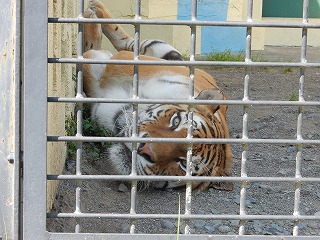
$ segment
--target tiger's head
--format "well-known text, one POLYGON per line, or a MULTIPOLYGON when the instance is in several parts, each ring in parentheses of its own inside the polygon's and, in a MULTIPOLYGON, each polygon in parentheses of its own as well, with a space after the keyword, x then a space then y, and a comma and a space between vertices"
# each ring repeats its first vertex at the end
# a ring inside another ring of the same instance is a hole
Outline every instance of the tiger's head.
MULTIPOLYGON (((155 104, 153 105, 148 105, 147 109, 139 113, 139 122, 138 127, 139 137, 146 138, 186 138, 191 125, 193 138, 228 138, 228 129, 226 123, 225 110, 226 106, 214 105, 193 105, 192 125, 190 119, 189 109, 187 105, 173 104, 155 104)), ((160 175, 181 176, 186 175, 188 143, 150 142, 138 143, 136 168, 139 175, 160 175)), ((230 170, 232 162, 232 156, 229 144, 208 144, 198 143, 192 145, 191 174, 195 176, 227 176, 230 170)), ((209 99, 220 100, 224 99, 224 95, 218 90, 209 89, 201 92, 195 99, 209 99)), ((185 183, 177 182, 168 182, 157 182, 154 186, 158 188, 175 188, 185 185, 185 183)), ((122 160, 127 162, 122 164, 122 167, 126 166, 128 175, 131 170, 131 152, 126 150, 126 155, 122 154, 122 160)), ((210 182, 193 182, 193 188, 199 187, 201 191, 209 187, 210 182)), ((216 184, 216 187, 230 190, 230 184, 216 184)))

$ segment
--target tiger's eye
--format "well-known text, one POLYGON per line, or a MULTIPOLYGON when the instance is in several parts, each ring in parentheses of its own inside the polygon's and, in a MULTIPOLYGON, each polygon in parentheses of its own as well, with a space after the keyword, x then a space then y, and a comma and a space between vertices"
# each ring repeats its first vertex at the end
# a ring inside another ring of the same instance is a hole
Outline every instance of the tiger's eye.
POLYGON ((180 122, 180 117, 176 116, 173 120, 173 126, 178 126, 180 122))
POLYGON ((176 129, 179 125, 181 121, 181 119, 180 115, 176 114, 171 118, 170 124, 170 128, 173 130, 176 129))

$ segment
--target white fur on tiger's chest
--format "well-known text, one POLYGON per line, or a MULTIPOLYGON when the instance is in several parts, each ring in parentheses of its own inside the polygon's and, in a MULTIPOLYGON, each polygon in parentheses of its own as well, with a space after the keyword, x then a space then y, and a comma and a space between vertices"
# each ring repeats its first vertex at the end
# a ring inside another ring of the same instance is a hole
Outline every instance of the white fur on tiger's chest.
MULTIPOLYGON (((188 97, 189 86, 185 82, 185 76, 179 76, 161 75, 161 77, 154 77, 147 80, 143 79, 139 80, 139 98, 148 99, 187 99, 188 97)), ((114 127, 114 118, 119 112, 119 110, 123 112, 127 110, 128 120, 128 125, 130 125, 131 114, 129 109, 126 109, 127 104, 117 103, 105 103, 101 104, 97 103, 98 104, 94 104, 92 114, 94 118, 98 119, 98 122, 103 125, 112 130, 114 127)), ((107 86, 103 89, 99 88, 96 92, 96 97, 118 99, 129 99, 133 97, 132 82, 134 80, 128 81, 127 77, 122 78, 118 78, 116 82, 112 81, 114 83, 107 86)), ((139 111, 143 111, 147 105, 141 104, 143 105, 139 105, 139 111)))
POLYGON ((185 80, 187 80, 185 76, 177 75, 162 75, 151 78, 146 81, 141 81, 139 85, 140 89, 140 94, 138 95, 142 98, 151 99, 187 99, 188 97, 189 87, 185 80))

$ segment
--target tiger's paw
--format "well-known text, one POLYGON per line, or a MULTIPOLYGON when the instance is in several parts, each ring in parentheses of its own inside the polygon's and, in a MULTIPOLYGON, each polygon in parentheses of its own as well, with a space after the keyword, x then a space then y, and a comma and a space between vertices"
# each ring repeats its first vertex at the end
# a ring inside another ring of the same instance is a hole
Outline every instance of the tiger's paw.
POLYGON ((89 4, 89 8, 96 13, 97 17, 100 18, 113 18, 112 16, 107 9, 103 3, 97 0, 90 0, 89 4))
POLYGON ((233 189, 233 183, 231 182, 220 182, 218 183, 213 183, 211 184, 212 188, 219 190, 232 191, 233 189))

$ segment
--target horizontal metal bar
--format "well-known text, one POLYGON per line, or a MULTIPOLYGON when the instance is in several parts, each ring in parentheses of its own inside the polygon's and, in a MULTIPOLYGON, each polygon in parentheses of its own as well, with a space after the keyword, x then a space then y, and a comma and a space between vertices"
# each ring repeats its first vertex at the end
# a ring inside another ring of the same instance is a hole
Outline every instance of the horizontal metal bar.
POLYGON ((234 215, 236 214, 231 215, 225 214, 221 215, 189 214, 187 215, 181 214, 128 214, 106 213, 47 213, 47 218, 99 218, 122 219, 177 219, 179 218, 185 220, 195 220, 199 219, 208 220, 248 220, 246 221, 255 220, 290 220, 294 221, 301 220, 320 220, 320 216, 316 215, 234 215))
POLYGON ((285 182, 298 183, 296 182, 303 183, 316 183, 320 182, 320 178, 291 177, 220 177, 214 176, 216 177, 206 176, 170 176, 148 175, 133 175, 135 176, 127 175, 47 175, 47 180, 109 180, 132 181, 185 181, 183 182, 192 181, 197 181, 220 182, 248 182, 246 183, 253 182, 285 182))
POLYGON ((227 67, 291 67, 308 68, 315 67, 320 68, 320 63, 300 62, 249 62, 251 61, 245 62, 241 62, 219 61, 181 61, 165 60, 167 61, 161 60, 112 60, 91 59, 77 58, 48 58, 48 63, 63 63, 76 64, 80 63, 85 64, 103 64, 126 65, 151 65, 174 66, 198 66, 227 67))
MULTIPOLYGON (((107 239, 110 240, 128 240, 126 239, 135 240, 177 240, 177 234, 125 234, 95 233, 53 233, 49 232, 49 240, 79 240, 83 239, 88 240, 103 240, 107 239)), ((179 234, 179 240, 208 240, 212 239, 217 240, 270 240, 319 240, 319 236, 277 236, 255 235, 246 235, 242 236, 238 235, 224 235, 200 234, 202 235, 194 234, 179 234)))
POLYGON ((48 23, 111 23, 126 24, 139 25, 137 24, 144 25, 167 25, 198 26, 210 26, 233 27, 266 27, 289 28, 320 28, 320 24, 316 23, 311 23, 299 21, 290 23, 286 22, 277 22, 245 21, 213 21, 191 20, 156 20, 146 19, 148 20, 140 19, 108 19, 96 18, 98 19, 90 18, 84 18, 81 17, 77 18, 48 18, 48 23))
POLYGON ((178 104, 195 105, 193 104, 200 105, 210 105, 214 104, 225 105, 240 105, 253 106, 257 105, 262 106, 260 105, 267 106, 320 106, 320 101, 277 101, 255 100, 205 100, 173 99, 122 99, 100 98, 91 98, 75 97, 71 98, 61 97, 48 97, 47 100, 49 102, 72 103, 122 103, 150 104, 178 104))
POLYGON ((320 140, 315 140, 293 139, 236 139, 230 138, 226 139, 222 138, 189 138, 191 139, 185 138, 154 138, 124 137, 98 137, 76 136, 48 136, 46 141, 52 142, 69 141, 92 142, 138 142, 136 143, 142 142, 146 143, 153 142, 162 143, 160 142, 179 143, 187 143, 191 144, 191 143, 195 144, 200 143, 211 144, 215 144, 219 143, 223 144, 227 143, 240 144, 280 144, 303 145, 320 145, 320 140))

